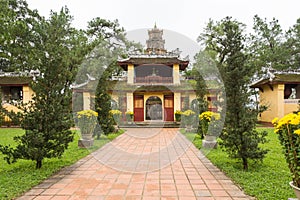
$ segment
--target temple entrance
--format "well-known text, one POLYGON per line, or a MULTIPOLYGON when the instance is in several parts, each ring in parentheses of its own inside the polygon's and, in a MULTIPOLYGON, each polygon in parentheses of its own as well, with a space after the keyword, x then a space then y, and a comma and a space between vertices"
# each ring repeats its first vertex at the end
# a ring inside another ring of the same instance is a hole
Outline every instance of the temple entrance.
POLYGON ((162 101, 159 97, 155 96, 152 96, 148 98, 146 102, 146 120, 161 120, 163 119, 162 112, 162 101))
POLYGON ((164 103, 165 117, 164 115, 165 121, 174 121, 174 96, 172 95, 165 95, 164 98, 164 103))
POLYGON ((134 98, 134 121, 144 121, 144 99, 143 95, 135 95, 134 98))

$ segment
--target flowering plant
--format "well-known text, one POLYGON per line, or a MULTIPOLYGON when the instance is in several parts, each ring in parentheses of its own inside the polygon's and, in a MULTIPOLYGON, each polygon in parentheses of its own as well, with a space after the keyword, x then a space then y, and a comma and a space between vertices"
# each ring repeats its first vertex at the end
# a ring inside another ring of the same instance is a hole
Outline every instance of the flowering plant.
POLYGON ((202 120, 206 120, 204 121, 211 122, 213 120, 218 120, 220 119, 220 115, 221 114, 210 111, 206 111, 204 112, 199 115, 199 119, 202 120))
POLYGON ((202 136, 207 135, 207 134, 210 135, 208 132, 209 125, 211 122, 215 122, 220 119, 220 115, 221 114, 210 111, 206 111, 202 113, 199 116, 200 124, 201 128, 202 136))
POLYGON ((275 128, 274 132, 278 134, 278 137, 282 146, 283 146, 284 152, 285 157, 288 164, 289 169, 292 174, 293 183, 296 187, 300 187, 300 112, 296 113, 291 113, 286 115, 282 118, 281 119, 275 118, 272 122, 275 128))
POLYGON ((134 116, 134 113, 132 111, 128 111, 125 113, 127 121, 132 121, 134 116))
POLYGON ((178 122, 182 120, 181 119, 182 111, 178 110, 176 110, 175 114, 174 112, 175 116, 175 120, 178 122))
POLYGON ((109 112, 111 116, 113 116, 115 123, 116 124, 118 124, 120 121, 120 117, 121 119, 122 112, 118 110, 110 110, 109 112))
POLYGON ((189 126, 192 125, 195 119, 195 117, 196 113, 193 111, 189 109, 190 110, 187 110, 183 112, 182 111, 182 115, 184 123, 184 124, 189 126))
POLYGON ((87 134, 92 134, 97 124, 97 119, 98 113, 92 110, 83 110, 78 112, 77 113, 77 122, 79 129, 80 127, 81 133, 82 135, 87 134))

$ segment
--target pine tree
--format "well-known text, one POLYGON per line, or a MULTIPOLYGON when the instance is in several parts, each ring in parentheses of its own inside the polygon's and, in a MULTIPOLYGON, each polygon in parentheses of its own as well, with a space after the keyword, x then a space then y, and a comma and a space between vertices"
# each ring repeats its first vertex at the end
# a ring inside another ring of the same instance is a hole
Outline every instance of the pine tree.
POLYGON ((36 10, 32 10, 28 7, 28 3, 24 0, 0 0, 0 35, 1 33, 0 42, 1 49, 0 52, 0 70, 5 71, 20 71, 29 70, 36 66, 35 62, 38 57, 37 50, 34 46, 40 41, 37 41, 35 36, 38 30, 35 24, 41 20, 41 18, 36 10))
POLYGON ((86 54, 84 46, 87 40, 83 33, 71 27, 71 17, 67 8, 65 8, 58 13, 52 12, 49 20, 42 20, 35 26, 39 28, 35 39, 40 41, 40 45, 35 46, 39 51, 39 58, 35 63, 37 68, 40 72, 40 76, 36 77, 36 80, 32 82, 31 86, 35 94, 33 101, 24 107, 24 116, 21 128, 25 129, 25 134, 14 138, 17 143, 16 147, 6 146, 0 146, 0 151, 6 156, 5 158, 8 163, 14 162, 20 159, 26 159, 35 161, 37 169, 42 167, 42 162, 44 158, 61 157, 65 150, 73 139, 73 134, 70 128, 73 124, 73 118, 71 108, 72 91, 70 85, 74 80, 78 66, 86 54))
POLYGON ((102 75, 99 80, 96 91, 95 98, 95 109, 97 113, 98 111, 98 120, 100 127, 104 134, 108 134, 114 131, 113 123, 114 123, 113 119, 109 112, 111 109, 111 100, 112 100, 110 95, 108 92, 108 85, 109 71, 104 71, 102 75))
POLYGON ((262 160, 267 152, 258 145, 267 141, 265 140, 266 133, 264 132, 260 133, 256 131, 257 113, 258 111, 248 106, 250 102, 250 95, 248 85, 256 69, 247 64, 248 55, 245 52, 245 37, 243 34, 244 25, 228 17, 227 17, 216 24, 212 21, 210 21, 204 33, 198 38, 206 43, 206 50, 207 50, 216 52, 214 58, 217 62, 217 66, 224 82, 226 99, 226 113, 225 126, 221 136, 222 141, 221 146, 223 146, 227 152, 231 157, 241 159, 245 170, 248 170, 248 159, 255 159, 262 160))

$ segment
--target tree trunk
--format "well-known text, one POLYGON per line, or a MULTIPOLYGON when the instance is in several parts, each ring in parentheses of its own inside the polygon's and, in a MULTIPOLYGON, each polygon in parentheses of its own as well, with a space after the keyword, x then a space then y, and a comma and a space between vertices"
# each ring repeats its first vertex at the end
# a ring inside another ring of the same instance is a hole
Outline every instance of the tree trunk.
POLYGON ((36 169, 40 169, 42 166, 42 160, 36 160, 36 169))
POLYGON ((246 172, 248 169, 248 162, 247 158, 242 158, 243 162, 243 168, 246 172))

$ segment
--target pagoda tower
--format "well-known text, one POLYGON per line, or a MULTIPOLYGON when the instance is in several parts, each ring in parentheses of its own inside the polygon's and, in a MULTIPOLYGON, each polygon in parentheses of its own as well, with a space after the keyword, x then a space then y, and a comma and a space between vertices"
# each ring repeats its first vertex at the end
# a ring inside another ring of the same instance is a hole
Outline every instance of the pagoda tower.
POLYGON ((164 47, 165 43, 165 41, 163 38, 163 30, 157 28, 156 24, 155 24, 153 29, 149 30, 148 29, 148 34, 149 38, 146 42, 147 46, 146 53, 151 54, 166 54, 167 51, 166 50, 164 47))

